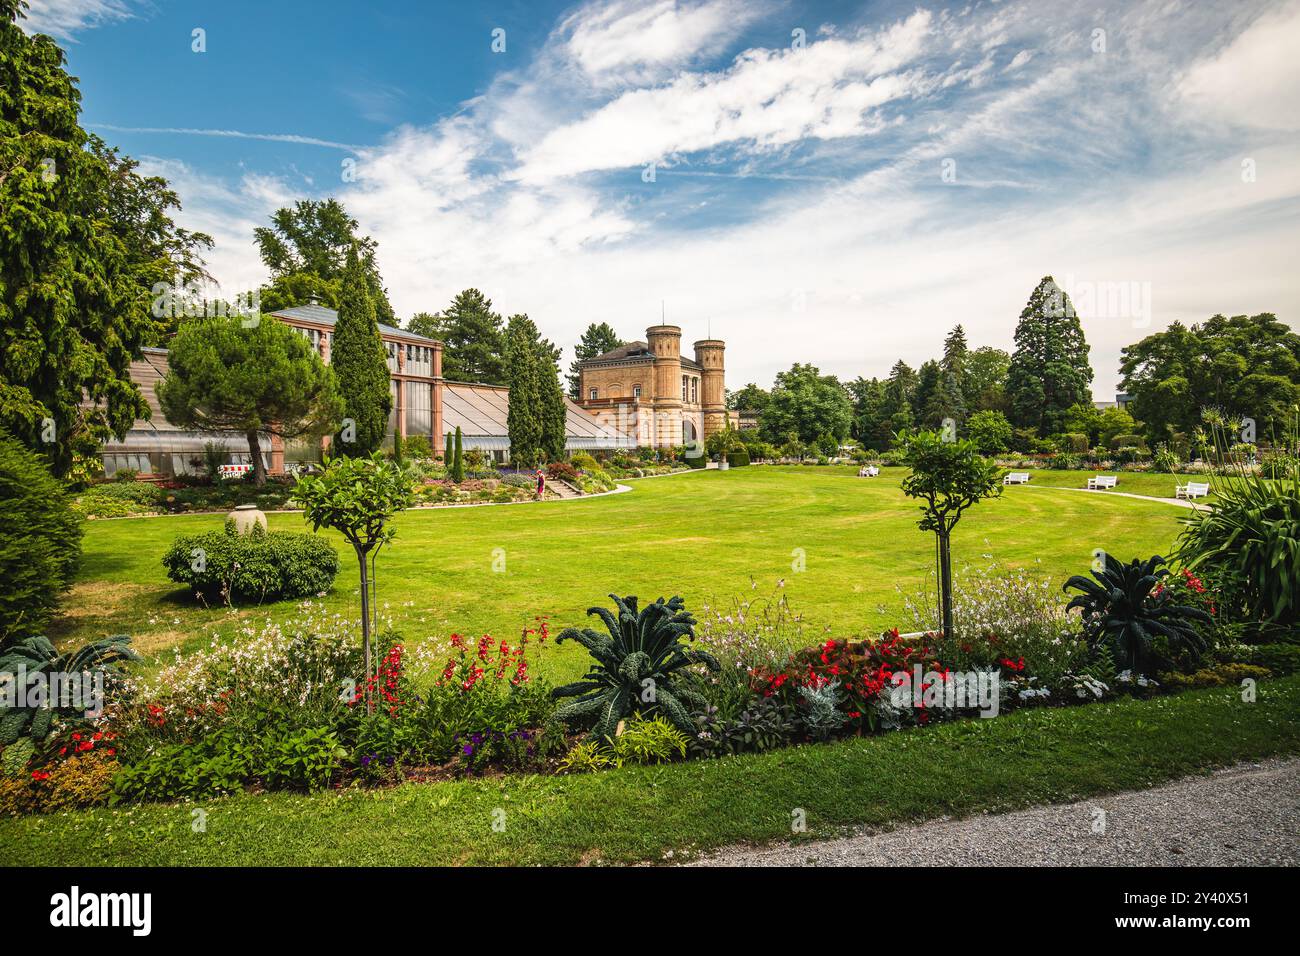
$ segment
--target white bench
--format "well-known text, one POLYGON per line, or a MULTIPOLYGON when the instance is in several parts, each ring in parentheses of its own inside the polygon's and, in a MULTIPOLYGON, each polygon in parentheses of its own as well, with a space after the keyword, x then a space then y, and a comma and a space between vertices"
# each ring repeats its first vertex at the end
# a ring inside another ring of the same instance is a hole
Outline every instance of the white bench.
POLYGON ((1031 478, 1030 474, 1026 472, 1010 472, 1004 478, 1004 485, 1021 484, 1028 483, 1031 478))
POLYGON ((858 477, 875 477, 879 475, 879 469, 875 466, 863 466, 858 473, 858 477))
POLYGON ((1087 485, 1088 489, 1093 490, 1099 490, 1112 489, 1117 486, 1118 480, 1118 476, 1096 476, 1089 479, 1087 485))
POLYGON ((1195 499, 1193 498, 1208 496, 1209 492, 1209 484, 1190 482, 1184 485, 1176 485, 1176 498, 1195 499))
POLYGON ((248 464, 228 464, 219 466, 218 472, 220 477, 224 479, 245 475, 252 471, 252 465, 248 464))

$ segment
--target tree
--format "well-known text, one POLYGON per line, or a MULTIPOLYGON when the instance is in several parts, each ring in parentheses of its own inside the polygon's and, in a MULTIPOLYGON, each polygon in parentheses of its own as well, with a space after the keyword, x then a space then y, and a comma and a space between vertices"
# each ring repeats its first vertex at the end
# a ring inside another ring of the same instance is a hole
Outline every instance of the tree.
POLYGON ((1015 334, 1015 347, 1007 377, 1007 389, 1013 420, 1018 426, 1035 429, 1041 437, 1060 432, 1065 412, 1073 405, 1090 401, 1093 373, 1088 361, 1088 347, 1076 312, 1067 294, 1057 286, 1051 276, 1046 276, 1036 287, 1020 317, 1015 334))
POLYGON ((265 484, 260 435, 271 434, 284 440, 330 433, 343 410, 333 370, 323 364, 306 339, 282 323, 265 319, 248 328, 239 317, 200 319, 184 323, 170 345, 168 374, 155 390, 166 418, 177 426, 210 433, 239 432, 247 437, 255 484, 265 484))
POLYGON ((892 433, 890 429, 890 417, 886 412, 888 399, 886 383, 874 378, 869 380, 859 377, 847 387, 853 398, 853 436, 865 447, 883 451, 888 447, 892 433))
POLYGON ((380 336, 368 288, 368 278, 355 247, 348 255, 347 264, 342 280, 338 313, 331 352, 331 363, 337 377, 339 389, 344 398, 344 422, 336 438, 340 452, 349 455, 369 455, 381 447, 385 439, 392 405, 392 396, 386 349, 380 336))
POLYGON ((443 342, 443 371, 445 379, 458 382, 504 385, 508 383, 505 359, 505 337, 502 317, 492 310, 492 302, 478 290, 471 288, 457 294, 448 308, 428 323, 421 321, 419 330, 412 325, 411 330, 443 342))
POLYGON ((1199 426, 1203 407, 1219 408, 1228 417, 1253 419, 1259 439, 1269 440, 1282 435, 1293 405, 1300 403, 1300 336, 1270 314, 1217 316, 1190 328, 1176 322, 1121 351, 1121 388, 1132 396, 1130 407, 1134 416, 1143 422, 1145 434, 1150 442, 1169 441, 1177 433, 1189 434, 1199 426))
POLYGON ((313 297, 330 308, 340 308, 343 300, 343 278, 354 250, 359 257, 365 278, 365 287, 373 302, 378 322, 396 326, 396 319, 382 282, 376 262, 377 243, 371 238, 357 235, 358 224, 338 201, 332 198, 324 200, 301 200, 292 206, 278 209, 272 218, 270 227, 257 227, 254 233, 260 256, 271 274, 271 284, 261 292, 262 309, 269 312, 305 303, 313 297))
POLYGON ((940 392, 942 381, 942 369, 937 361, 928 360, 919 367, 911 404, 911 413, 913 421, 925 427, 939 427, 942 422, 942 398, 940 392))
POLYGON ((823 376, 815 366, 796 363, 786 372, 777 375, 770 401, 761 418, 760 427, 766 439, 774 443, 786 443, 792 434, 802 443, 814 443, 825 436, 830 436, 837 442, 843 442, 850 434, 853 412, 849 396, 835 376, 823 376))
POLYGON ((44 454, 56 476, 65 475, 76 453, 93 453, 109 435, 124 437, 136 419, 149 416, 148 406, 129 376, 130 362, 156 337, 150 282, 201 246, 205 237, 176 230, 164 212, 176 202, 161 180, 138 178, 131 161, 122 159, 79 127, 80 93, 66 71, 64 53, 48 35, 25 35, 18 25, 24 6, 15 0, 0 0, 0 424, 25 445, 44 454))
POLYGON ((452 481, 456 484, 462 483, 465 478, 463 452, 463 438, 461 426, 457 426, 454 433, 454 444, 450 475, 452 481))
POLYGON ((1005 413, 1009 411, 1006 393, 1006 379, 1011 359, 1010 355, 1003 350, 987 346, 973 350, 966 358, 964 388, 966 406, 969 411, 993 410, 1005 413))
POLYGON ((592 322, 583 333, 578 344, 574 346, 575 358, 571 364, 567 382, 570 397, 576 400, 581 398, 579 366, 582 362, 617 348, 625 344, 612 327, 607 323, 603 322, 598 324, 592 322))
POLYGON ((885 443, 886 447, 891 444, 896 433, 910 428, 914 421, 912 404, 917 384, 917 374, 901 359, 895 363, 885 384, 885 403, 882 413, 887 421, 890 429, 885 443))
POLYGON ((756 412, 760 414, 766 407, 770 400, 770 393, 753 383, 749 383, 740 390, 729 393, 727 407, 732 410, 756 412))
POLYGON ((71 585, 80 560, 84 522, 73 510, 65 486, 51 475, 44 457, 24 447, 0 429, 0 498, 5 504, 0 510, 0 578, 5 584, 0 590, 0 641, 40 633, 51 617, 62 593, 71 585))
POLYGON ((911 473, 901 482, 905 496, 922 499, 922 519, 917 523, 921 530, 934 532, 938 538, 943 626, 945 638, 951 640, 953 636, 951 550, 950 543, 951 533, 964 511, 985 498, 1001 495, 1000 469, 982 456, 974 442, 969 440, 949 441, 939 432, 924 431, 913 433, 900 433, 897 439, 904 452, 904 461, 911 473))
POLYGON ((538 355, 538 376, 542 407, 542 427, 541 448, 544 460, 559 461, 565 458, 567 439, 567 421, 568 409, 560 376, 560 367, 558 362, 559 350, 552 348, 547 340, 540 340, 538 355))
POLYGON ((411 478, 401 466, 384 460, 380 453, 367 457, 325 459, 323 473, 318 476, 301 476, 297 481, 292 498, 303 507, 304 518, 317 532, 322 526, 337 530, 353 548, 359 562, 361 590, 361 611, 367 709, 373 711, 375 683, 371 635, 372 586, 378 550, 396 535, 388 521, 398 512, 411 506, 414 497, 411 478))
POLYGON ((524 316, 514 316, 509 321, 506 334, 506 358, 508 381, 510 391, 507 421, 511 460, 517 465, 527 467, 541 464, 543 424, 536 327, 524 316))
POLYGON ((968 437, 984 455, 996 455, 1009 450, 1013 435, 1012 425, 1000 411, 984 410, 975 413, 965 422, 965 430, 968 437))
POLYGON ((940 363, 940 381, 937 400, 940 421, 950 419, 957 425, 964 421, 967 414, 965 395, 965 368, 969 353, 967 341, 963 327, 958 323, 945 339, 943 357, 940 363))
POLYGON ((448 431, 446 435, 444 458, 444 464, 446 468, 450 469, 454 460, 454 439, 453 432, 448 431))

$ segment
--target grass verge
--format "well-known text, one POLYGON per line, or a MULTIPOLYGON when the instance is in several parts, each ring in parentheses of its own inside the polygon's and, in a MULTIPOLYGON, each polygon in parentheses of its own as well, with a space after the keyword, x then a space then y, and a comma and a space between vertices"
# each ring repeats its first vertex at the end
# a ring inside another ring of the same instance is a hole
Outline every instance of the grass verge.
POLYGON ((831 838, 852 825, 889 826, 941 816, 1005 810, 1151 786, 1214 766, 1300 752, 1300 675, 1260 684, 1258 701, 1245 704, 1236 688, 1204 690, 1146 701, 1127 700, 1073 708, 1021 710, 993 720, 970 720, 926 729, 729 759, 617 770, 570 777, 507 777, 304 795, 245 795, 197 804, 139 806, 0 821, 0 863, 9 865, 333 865, 581 864, 659 860, 734 843, 788 839, 793 809, 806 811, 809 839, 831 838), (193 832, 194 809, 206 809, 206 832, 193 832))

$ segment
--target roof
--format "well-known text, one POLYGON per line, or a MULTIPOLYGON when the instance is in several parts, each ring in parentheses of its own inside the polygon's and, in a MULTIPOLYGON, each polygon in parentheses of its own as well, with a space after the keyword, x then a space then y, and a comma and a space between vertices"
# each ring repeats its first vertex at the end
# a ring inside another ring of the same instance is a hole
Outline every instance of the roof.
MULTIPOLYGON (((487 447, 485 440, 494 447, 508 447, 508 428, 509 392, 505 387, 448 382, 442 389, 443 413, 443 428, 448 431, 460 428, 465 439, 481 447, 487 447)), ((600 448, 625 446, 629 440, 618 431, 603 424, 566 397, 566 444, 570 447, 600 448)))
MULTIPOLYGON (((581 362, 580 365, 599 364, 641 364, 653 361, 654 356, 645 340, 626 343, 616 348, 581 362)), ((686 368, 702 369, 702 366, 693 359, 683 355, 680 359, 681 365, 686 368)))
MULTIPOLYGON (((338 311, 315 304, 308 304, 274 311, 268 314, 282 318, 295 319, 333 327, 337 322, 338 311)), ((434 345, 437 340, 381 323, 377 323, 381 334, 400 337, 404 339, 434 345)))

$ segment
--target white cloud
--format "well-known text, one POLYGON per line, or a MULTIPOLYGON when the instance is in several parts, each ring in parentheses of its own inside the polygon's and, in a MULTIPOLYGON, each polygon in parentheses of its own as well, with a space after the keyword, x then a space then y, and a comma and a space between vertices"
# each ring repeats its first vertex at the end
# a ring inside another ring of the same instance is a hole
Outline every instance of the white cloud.
POLYGON ((533 181, 654 162, 681 152, 690 152, 738 142, 769 148, 809 138, 829 139, 866 134, 881 128, 883 121, 871 112, 887 103, 919 92, 924 84, 920 76, 896 72, 921 53, 932 20, 929 12, 919 11, 890 28, 848 40, 832 37, 810 43, 802 49, 758 49, 747 51, 722 73, 685 73, 666 86, 627 92, 579 121, 552 130, 534 146, 524 150, 517 178, 533 181))
POLYGON ((1178 81, 1177 90, 1190 111, 1199 116, 1227 124, 1293 131, 1300 130, 1300 57, 1296 54, 1300 39, 1300 2, 1289 2, 1259 18, 1214 55, 1193 64, 1178 81))
POLYGON ((128 18, 131 14, 124 0, 29 0, 30 8, 27 13, 27 21, 18 21, 28 33, 44 33, 66 40, 71 40, 76 32, 114 21, 128 18))
POLYGON ((737 0, 700 0, 696 2, 657 0, 648 4, 624 0, 605 4, 594 4, 581 8, 563 21, 556 32, 565 56, 577 65, 587 76, 598 81, 650 81, 702 55, 721 50, 748 25, 766 12, 767 3, 737 0))

